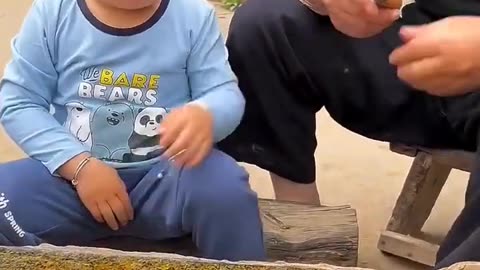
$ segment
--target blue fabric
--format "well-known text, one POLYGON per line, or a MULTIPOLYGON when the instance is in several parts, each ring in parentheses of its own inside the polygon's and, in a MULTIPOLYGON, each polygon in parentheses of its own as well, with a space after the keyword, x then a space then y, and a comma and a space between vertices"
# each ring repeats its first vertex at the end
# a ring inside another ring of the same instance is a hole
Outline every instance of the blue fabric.
POLYGON ((75 191, 66 181, 52 176, 41 163, 32 159, 28 159, 0 165, 0 245, 13 246, 37 245, 41 243, 48 243, 58 245, 82 245, 96 240, 114 236, 128 236, 151 240, 161 240, 191 235, 203 257, 215 259, 242 260, 265 260, 262 226, 258 210, 257 195, 249 189, 248 176, 244 169, 237 165, 234 160, 219 151, 214 150, 201 166, 194 169, 180 169, 173 167, 166 161, 161 161, 151 169, 141 168, 122 169, 118 171, 127 186, 135 213, 135 218, 131 223, 117 231, 110 230, 105 224, 97 223, 80 201, 75 191))
POLYGON ((204 106, 213 113, 215 142, 221 140, 235 129, 242 118, 245 102, 228 62, 227 52, 218 26, 213 7, 204 0, 163 0, 159 9, 151 19, 136 30, 124 31, 103 25, 89 12, 84 0, 35 0, 19 33, 12 42, 12 59, 7 66, 0 87, 0 121, 13 139, 29 156, 40 161, 53 173, 68 160, 83 152, 90 151, 93 155, 117 168, 141 166, 157 162, 161 154, 158 144, 158 128, 162 120, 171 110, 192 102, 204 106))

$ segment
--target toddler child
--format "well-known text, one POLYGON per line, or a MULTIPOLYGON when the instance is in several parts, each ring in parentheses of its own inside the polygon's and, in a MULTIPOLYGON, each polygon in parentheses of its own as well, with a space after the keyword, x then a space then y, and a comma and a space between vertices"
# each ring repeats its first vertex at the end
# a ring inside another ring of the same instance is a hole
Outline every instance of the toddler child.
POLYGON ((213 8, 202 0, 35 0, 19 33, 12 42, 12 59, 7 66, 0 87, 0 119, 7 132, 30 158, 0 165, 0 245, 24 246, 45 243, 57 245, 85 245, 102 238, 124 236, 153 240, 160 240, 191 235, 202 256, 206 258, 236 260, 263 260, 265 256, 256 194, 249 187, 247 174, 231 157, 211 147, 229 134, 238 126, 243 114, 244 100, 228 63, 224 41, 220 33, 213 8))

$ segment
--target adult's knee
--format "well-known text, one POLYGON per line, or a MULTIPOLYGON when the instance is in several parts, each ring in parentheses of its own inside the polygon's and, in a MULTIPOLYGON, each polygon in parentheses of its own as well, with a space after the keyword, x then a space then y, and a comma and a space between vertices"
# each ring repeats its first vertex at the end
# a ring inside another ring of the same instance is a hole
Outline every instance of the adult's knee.
POLYGON ((183 187, 186 207, 204 215, 213 216, 221 216, 226 217, 235 212, 242 211, 257 211, 257 196, 250 188, 248 181, 248 173, 241 167, 230 157, 222 152, 215 150, 199 167, 183 171, 180 180, 183 187))

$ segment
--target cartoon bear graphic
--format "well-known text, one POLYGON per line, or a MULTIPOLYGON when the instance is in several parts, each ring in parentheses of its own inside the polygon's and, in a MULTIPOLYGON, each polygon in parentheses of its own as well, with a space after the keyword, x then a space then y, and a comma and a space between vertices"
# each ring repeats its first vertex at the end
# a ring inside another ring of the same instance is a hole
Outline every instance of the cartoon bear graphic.
POLYGON ((91 111, 80 102, 72 102, 66 104, 67 112, 67 117, 64 125, 79 141, 90 149, 92 144, 90 129, 90 117, 91 111))
POLYGON ((160 124, 167 115, 167 111, 165 108, 157 107, 148 107, 139 109, 136 118, 134 126, 134 131, 129 140, 129 146, 131 150, 131 156, 125 158, 130 162, 147 160, 161 154, 161 149, 159 143, 160 136, 159 131, 160 124))
POLYGON ((128 143, 128 141, 134 130, 134 123, 135 119, 134 112, 131 106, 125 103, 118 102, 120 103, 109 103, 99 107, 96 110, 93 114, 90 122, 92 141, 92 155, 103 160, 119 162, 123 162, 123 156, 131 153, 128 143))

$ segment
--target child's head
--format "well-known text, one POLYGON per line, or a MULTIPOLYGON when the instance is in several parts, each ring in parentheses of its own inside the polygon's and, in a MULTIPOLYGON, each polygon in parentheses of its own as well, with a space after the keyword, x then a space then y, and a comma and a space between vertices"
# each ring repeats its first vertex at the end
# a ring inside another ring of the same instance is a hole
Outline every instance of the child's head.
POLYGON ((129 10, 136 10, 146 8, 150 6, 157 5, 162 0, 94 0, 99 2, 104 5, 120 9, 129 10))

